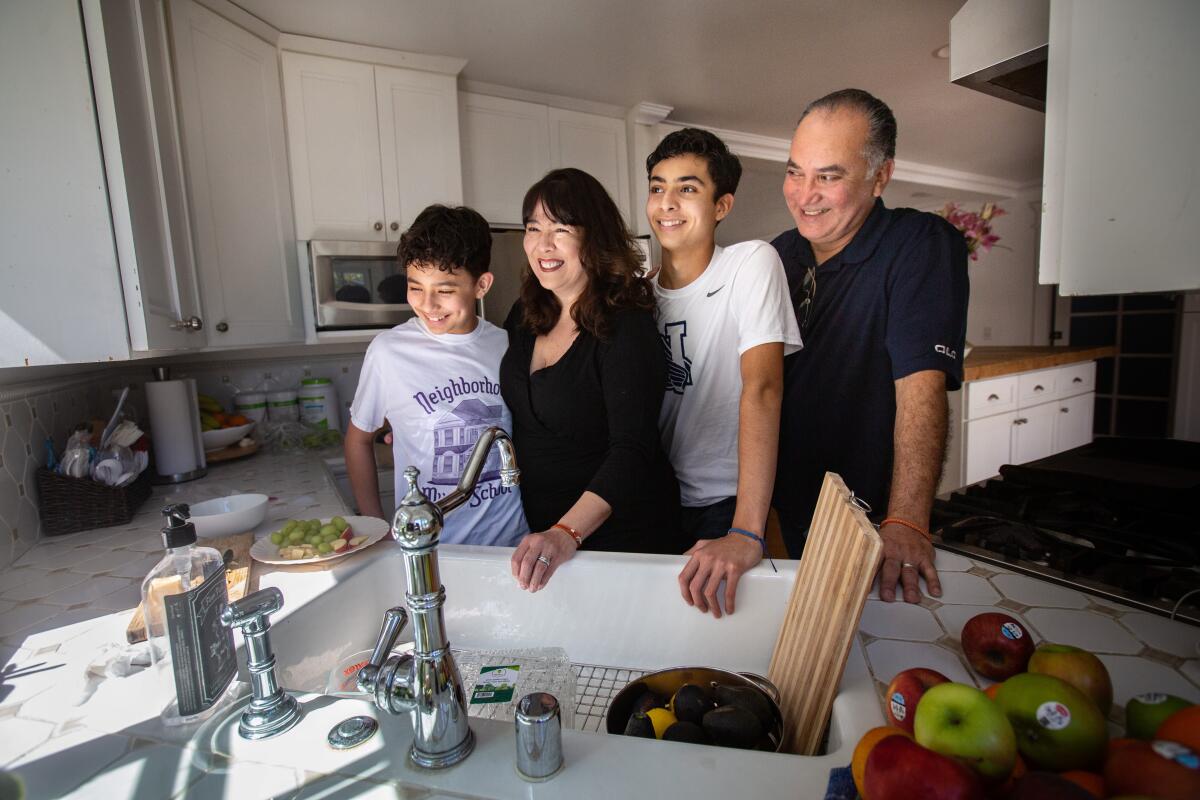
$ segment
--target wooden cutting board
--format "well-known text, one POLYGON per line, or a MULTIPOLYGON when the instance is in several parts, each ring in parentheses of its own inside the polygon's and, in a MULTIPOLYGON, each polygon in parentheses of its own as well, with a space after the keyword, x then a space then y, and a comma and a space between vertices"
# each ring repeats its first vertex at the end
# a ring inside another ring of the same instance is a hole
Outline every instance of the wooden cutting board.
POLYGON ((817 755, 863 609, 882 556, 882 540, 838 474, 826 473, 796 578, 770 664, 768 676, 779 690, 786 725, 784 751, 805 755, 817 755))
MULTIPOLYGON (((226 571, 227 590, 230 602, 240 599, 247 593, 250 583, 250 575, 253 562, 249 554, 254 538, 252 531, 224 537, 198 539, 196 543, 215 549, 223 555, 226 550, 232 550, 232 558, 226 571)), ((147 637, 143 605, 139 604, 127 627, 127 640, 130 644, 145 641, 147 637)), ((177 578, 172 586, 169 581, 164 581, 161 591, 178 592, 178 582, 177 578)))
POLYGON ((253 454, 258 451, 259 445, 256 441, 251 440, 250 444, 245 446, 240 446, 236 443, 227 447, 218 450, 207 452, 205 454, 206 463, 210 464, 242 458, 253 454))

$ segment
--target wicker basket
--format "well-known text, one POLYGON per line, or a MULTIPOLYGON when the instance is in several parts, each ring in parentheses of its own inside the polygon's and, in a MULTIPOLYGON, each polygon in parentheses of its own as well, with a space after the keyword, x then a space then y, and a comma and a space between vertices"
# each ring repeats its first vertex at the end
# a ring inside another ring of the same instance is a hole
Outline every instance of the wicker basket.
POLYGON ((110 487, 93 480, 63 476, 44 468, 39 468, 36 473, 43 530, 47 535, 59 535, 125 523, 131 519, 139 506, 151 495, 151 470, 144 470, 134 482, 124 487, 110 487))

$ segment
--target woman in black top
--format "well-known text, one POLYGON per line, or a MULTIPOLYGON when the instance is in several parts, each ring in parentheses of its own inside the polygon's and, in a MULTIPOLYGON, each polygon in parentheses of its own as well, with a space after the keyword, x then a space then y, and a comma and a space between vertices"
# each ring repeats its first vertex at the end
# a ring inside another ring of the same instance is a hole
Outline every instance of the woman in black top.
POLYGON ((643 552, 681 552, 678 530, 678 488, 659 439, 658 421, 666 377, 665 355, 655 325, 653 291, 640 269, 642 259, 611 198, 595 178, 577 169, 553 170, 529 190, 524 198, 525 248, 531 270, 524 275, 521 297, 505 322, 510 344, 500 368, 501 391, 513 415, 513 435, 522 474, 521 496, 532 533, 519 543, 512 558, 513 574, 524 589, 540 590, 560 564, 570 559, 578 548, 643 552))

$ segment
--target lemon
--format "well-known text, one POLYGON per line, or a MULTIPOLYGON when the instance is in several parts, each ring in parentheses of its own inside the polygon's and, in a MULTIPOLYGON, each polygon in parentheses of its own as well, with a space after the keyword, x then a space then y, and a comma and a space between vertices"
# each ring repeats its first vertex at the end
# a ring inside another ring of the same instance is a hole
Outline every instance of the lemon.
POLYGON ((655 738, 662 739, 666 729, 677 721, 675 715, 669 710, 665 708, 652 708, 647 711, 646 715, 651 721, 655 734, 655 738))

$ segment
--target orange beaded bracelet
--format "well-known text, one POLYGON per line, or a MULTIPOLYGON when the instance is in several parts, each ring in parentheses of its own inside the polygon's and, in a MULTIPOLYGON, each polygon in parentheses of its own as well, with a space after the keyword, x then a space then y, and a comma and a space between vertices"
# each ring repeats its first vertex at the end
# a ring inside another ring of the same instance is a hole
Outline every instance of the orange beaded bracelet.
POLYGON ((910 529, 920 534, 932 543, 932 535, 927 531, 923 529, 916 524, 900 518, 890 517, 883 520, 879 527, 887 526, 887 524, 894 523, 910 529))
POLYGON ((575 541, 577 548, 582 546, 583 538, 581 534, 576 530, 562 523, 556 523, 550 527, 553 529, 559 529, 566 533, 575 541))

